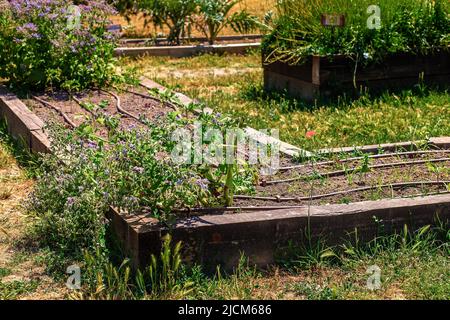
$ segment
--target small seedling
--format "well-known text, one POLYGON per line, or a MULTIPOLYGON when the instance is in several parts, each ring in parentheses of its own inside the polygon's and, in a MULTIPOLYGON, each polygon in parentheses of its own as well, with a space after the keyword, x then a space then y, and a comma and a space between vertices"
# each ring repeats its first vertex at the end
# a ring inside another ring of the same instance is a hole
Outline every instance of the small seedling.
POLYGON ((235 164, 227 164, 226 167, 226 178, 224 188, 224 197, 225 205, 227 206, 231 206, 233 202, 234 195, 233 194, 234 190, 233 179, 235 164))
POLYGON ((104 109, 110 105, 108 104, 110 104, 108 100, 102 100, 98 105, 99 108, 104 109))
POLYGON ((361 159, 361 164, 356 170, 360 175, 360 180, 361 184, 363 182, 361 179, 362 175, 364 175, 364 181, 368 180, 367 179, 367 173, 370 172, 370 159, 368 154, 364 154, 362 160, 361 159))

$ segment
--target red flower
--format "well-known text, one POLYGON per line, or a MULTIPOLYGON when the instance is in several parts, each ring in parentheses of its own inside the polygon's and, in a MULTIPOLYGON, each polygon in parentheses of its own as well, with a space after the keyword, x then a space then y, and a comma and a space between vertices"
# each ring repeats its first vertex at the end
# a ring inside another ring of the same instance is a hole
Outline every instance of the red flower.
POLYGON ((312 139, 316 134, 316 132, 312 130, 313 131, 308 131, 305 136, 306 136, 307 139, 312 139))

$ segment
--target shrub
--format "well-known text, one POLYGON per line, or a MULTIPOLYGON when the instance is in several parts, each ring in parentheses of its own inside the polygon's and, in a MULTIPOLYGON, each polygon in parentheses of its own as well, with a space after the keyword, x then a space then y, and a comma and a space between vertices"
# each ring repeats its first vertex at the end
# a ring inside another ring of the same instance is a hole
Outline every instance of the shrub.
POLYGON ((113 57, 115 42, 112 35, 107 30, 108 16, 114 13, 113 9, 102 1, 87 1, 75 7, 62 0, 35 0, 25 1, 14 0, 3 4, 3 9, 0 13, 0 77, 9 79, 13 85, 41 87, 53 86, 69 89, 80 89, 92 86, 102 86, 113 79, 113 57))
POLYGON ((263 42, 263 50, 268 58, 268 62, 279 60, 295 64, 300 63, 308 56, 313 54, 322 55, 344 54, 353 57, 356 61, 375 62, 380 61, 389 54, 400 52, 410 52, 418 54, 424 54, 447 47, 450 42, 450 30, 449 3, 445 0, 430 1, 426 0, 400 0, 396 1, 388 0, 381 0, 377 2, 381 12, 381 28, 368 28, 367 21, 370 17, 367 11, 372 2, 368 0, 349 1, 345 0, 321 0, 317 1, 301 0, 286 0, 278 2, 277 7, 278 14, 274 21, 273 29, 263 42), (321 25, 321 14, 330 14, 333 13, 346 14, 346 25, 342 28, 326 28, 321 25))
POLYGON ((188 165, 175 165, 168 160, 161 159, 162 154, 167 154, 170 144, 170 136, 166 130, 162 129, 147 131, 132 128, 128 131, 117 130, 110 138, 112 143, 106 144, 89 133, 93 130, 88 123, 71 133, 58 126, 49 127, 52 143, 52 154, 44 155, 37 176, 35 188, 27 204, 28 210, 36 219, 34 230, 39 237, 41 244, 68 255, 79 255, 83 249, 95 249, 104 247, 104 216, 110 204, 131 213, 145 207, 152 216, 168 222, 173 218, 171 210, 175 207, 186 207, 199 205, 210 195, 208 189, 200 183, 203 179, 188 165))
POLYGON ((231 15, 231 11, 241 0, 197 0, 198 5, 199 7, 198 14, 193 16, 195 27, 206 36, 210 44, 214 43, 219 33, 227 26, 231 26, 234 31, 242 33, 246 33, 257 28, 257 18, 244 10, 232 13, 231 15))
POLYGON ((147 19, 146 24, 150 21, 156 26, 163 27, 165 26, 169 28, 170 32, 169 32, 168 40, 178 44, 182 43, 180 39, 185 30, 186 25, 190 16, 195 12, 196 8, 195 0, 144 0, 138 2, 138 9, 143 12, 147 19))

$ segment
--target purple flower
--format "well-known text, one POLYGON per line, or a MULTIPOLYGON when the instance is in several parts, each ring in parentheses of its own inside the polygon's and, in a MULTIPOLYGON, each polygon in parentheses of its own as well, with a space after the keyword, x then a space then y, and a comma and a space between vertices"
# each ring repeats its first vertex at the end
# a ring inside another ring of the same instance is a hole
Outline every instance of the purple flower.
POLYGON ((197 179, 195 183, 203 190, 207 190, 209 185, 209 180, 205 179, 197 179))
POLYGON ((21 26, 19 26, 15 29, 20 33, 25 34, 36 33, 38 30, 37 26, 33 23, 27 23, 21 26))
POLYGON ((98 145, 93 141, 91 141, 89 140, 87 144, 87 147, 90 149, 97 149, 98 145))
POLYGON ((67 206, 69 207, 74 205, 75 201, 75 198, 73 197, 69 197, 68 199, 67 197, 66 206, 67 206))
POLYGON ((135 173, 142 174, 143 174, 145 170, 144 169, 144 168, 136 166, 132 169, 135 173))

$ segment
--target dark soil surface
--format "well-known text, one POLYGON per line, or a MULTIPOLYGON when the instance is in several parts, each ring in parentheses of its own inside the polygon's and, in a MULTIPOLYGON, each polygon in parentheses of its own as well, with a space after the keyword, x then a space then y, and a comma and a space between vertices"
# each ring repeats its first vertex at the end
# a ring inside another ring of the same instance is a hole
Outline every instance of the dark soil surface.
POLYGON ((326 162, 318 163, 295 164, 285 160, 281 162, 284 167, 277 174, 262 178, 253 196, 267 199, 242 198, 238 196, 233 206, 241 207, 264 206, 292 206, 313 204, 318 205, 355 202, 369 200, 374 200, 432 194, 450 191, 450 150, 423 150, 423 152, 398 154, 391 153, 386 157, 371 156, 368 162, 364 162, 363 158, 357 157, 334 159, 326 162), (397 183, 424 182, 413 185, 396 186, 397 183), (347 191, 354 189, 361 189, 355 192, 335 194, 333 193, 347 191), (366 163, 369 167, 368 171, 361 169, 366 163), (319 195, 328 195, 323 197, 319 195))
MULTIPOLYGON (((146 89, 141 87, 134 87, 126 90, 134 92, 112 90, 105 91, 99 90, 88 90, 70 96, 67 92, 61 91, 45 92, 35 92, 26 99, 22 99, 31 110, 46 123, 58 122, 63 123, 69 128, 72 127, 61 114, 48 105, 33 98, 33 96, 39 99, 47 102, 64 113, 71 122, 77 126, 89 119, 97 118, 102 115, 117 118, 122 129, 128 129, 145 125, 141 121, 146 120, 151 122, 155 122, 170 112, 174 111, 173 107, 160 101, 149 95, 146 89), (120 107, 127 112, 121 112, 118 108, 118 101, 111 93, 116 94, 120 99, 120 107)), ((107 127, 99 131, 101 136, 107 136, 107 127)))

